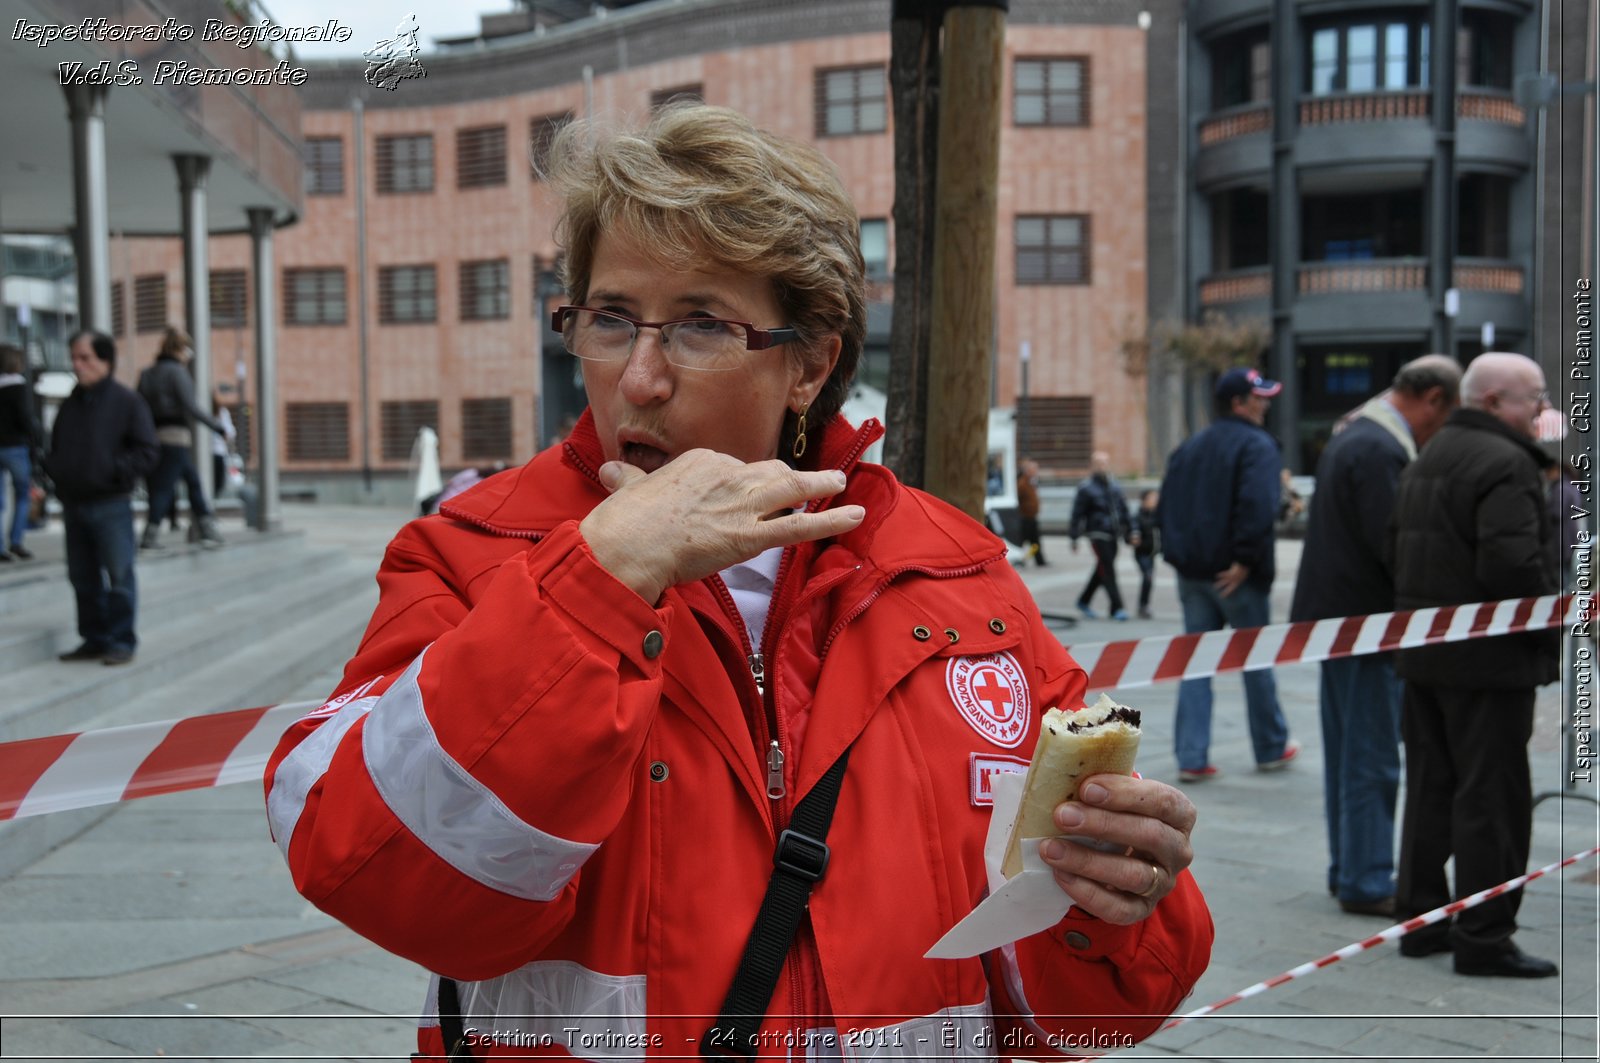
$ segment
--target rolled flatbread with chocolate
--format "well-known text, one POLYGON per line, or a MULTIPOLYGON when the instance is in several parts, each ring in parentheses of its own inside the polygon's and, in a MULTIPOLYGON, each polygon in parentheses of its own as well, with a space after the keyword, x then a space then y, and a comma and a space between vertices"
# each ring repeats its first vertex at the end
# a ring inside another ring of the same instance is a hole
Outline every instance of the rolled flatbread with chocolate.
POLYGON ((1073 712, 1051 709, 1044 714, 1040 734, 1027 772, 1018 813, 1011 830, 1001 871, 1008 880, 1022 870, 1022 839, 1059 836, 1060 832, 1053 819, 1054 808, 1075 797, 1081 780, 1100 773, 1131 774, 1140 739, 1140 712, 1115 703, 1103 693, 1094 705, 1073 712))

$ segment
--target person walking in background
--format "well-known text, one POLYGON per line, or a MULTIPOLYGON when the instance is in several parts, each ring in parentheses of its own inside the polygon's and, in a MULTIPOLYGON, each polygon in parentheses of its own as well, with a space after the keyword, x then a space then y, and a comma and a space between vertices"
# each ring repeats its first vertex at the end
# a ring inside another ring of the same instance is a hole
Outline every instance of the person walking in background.
POLYGON ((182 478, 190 500, 191 518, 190 539, 212 547, 223 543, 193 459, 193 423, 199 421, 218 434, 227 435, 220 421, 197 406, 188 363, 192 356, 192 342, 184 331, 171 325, 166 330, 155 362, 140 374, 138 390, 148 403, 160 442, 160 463, 148 480, 149 510, 140 548, 157 549, 161 522, 175 513, 177 482, 182 478))
POLYGON ((1044 558, 1039 517, 1041 506, 1038 491, 1039 465, 1033 458, 1024 458, 1019 464, 1017 483, 1018 507, 1022 540, 1028 552, 1038 566, 1045 566, 1049 562, 1044 558))
POLYGON ((1134 524, 1132 538, 1135 559, 1141 573, 1141 581, 1138 605, 1138 616, 1142 619, 1151 619, 1150 601, 1152 596, 1155 559, 1160 553, 1160 535, 1157 514, 1160 496, 1156 489, 1147 489, 1141 494, 1140 506, 1134 515, 1134 524))
POLYGON ((229 459, 236 436, 236 431, 229 408, 213 399, 213 414, 222 431, 214 431, 211 436, 213 483, 214 489, 219 496, 223 492, 228 482, 229 459))
MULTIPOLYGON (((1186 633, 1264 626, 1270 622, 1270 587, 1276 572, 1274 524, 1280 496, 1278 444, 1264 427, 1266 412, 1281 386, 1251 369, 1236 368, 1223 373, 1213 389, 1218 420, 1180 445, 1169 458, 1163 483, 1159 522, 1163 554, 1176 571, 1186 633)), ((1258 771, 1286 768, 1299 754, 1300 745, 1291 739, 1277 696, 1274 676, 1270 668, 1242 672, 1253 752, 1258 771)), ((1181 782, 1199 782, 1221 773, 1209 760, 1213 698, 1210 678, 1184 680, 1180 685, 1175 722, 1175 744, 1181 782)))
MULTIPOLYGON (((1386 552, 1387 531, 1403 469, 1444 423, 1459 401, 1461 368, 1452 358, 1434 353, 1402 365, 1389 391, 1369 401, 1347 428, 1334 436, 1320 457, 1290 619, 1304 621, 1390 612, 1395 608, 1394 583, 1386 552)), ((1328 888, 1346 913, 1394 916, 1394 818, 1400 771, 1400 687, 1390 653, 1346 657, 1321 663, 1320 714, 1323 738, 1325 810, 1329 851, 1328 888)))
POLYGON ((0 344, 0 470, 10 481, 11 506, 7 539, 0 546, 0 563, 32 559, 33 555, 23 544, 29 520, 32 456, 41 441, 27 374, 26 356, 20 348, 0 344))
POLYGON ((1092 599, 1097 590, 1104 588, 1108 597, 1111 619, 1118 621, 1128 620, 1116 578, 1114 563, 1119 541, 1131 537, 1131 524, 1125 499, 1120 488, 1109 474, 1109 454, 1097 450, 1091 456, 1090 475, 1080 483, 1076 493, 1069 530, 1073 552, 1077 552, 1079 538, 1087 536, 1096 558, 1095 566, 1076 603, 1080 612, 1088 619, 1098 619, 1099 614, 1092 609, 1092 599))
POLYGON ((100 660, 109 666, 131 662, 136 648, 137 589, 135 579, 135 540, 131 493, 138 479, 155 468, 161 453, 149 408, 139 395, 113 378, 117 348, 110 336, 87 330, 76 333, 69 342, 71 365, 78 384, 57 411, 45 466, 62 504, 68 574, 76 598, 78 630, 83 642, 59 658, 64 661, 100 660))
MULTIPOLYGON (((1404 920, 1518 876, 1527 868, 1532 824, 1532 787, 1526 745, 1532 733, 1536 687, 1559 678, 1559 629, 1398 650, 1395 670, 1405 682, 1401 729, 1406 748, 1406 784, 1396 901, 1397 916, 1404 920), (1453 857, 1455 882, 1452 894, 1445 864, 1453 857)), ((1550 542, 1556 535, 1545 500, 1544 468, 1551 461, 1534 440, 1534 420, 1549 402, 1539 364, 1520 354, 1488 352, 1471 361, 1462 381, 1462 404, 1402 477, 1390 532, 1398 609, 1409 609, 1547 595, 1559 588, 1550 542)), ((1512 940, 1523 892, 1516 889, 1458 913, 1452 922, 1432 924, 1402 938, 1401 952, 1411 957, 1452 950, 1457 974, 1535 978, 1557 975, 1555 963, 1523 953, 1512 940)))

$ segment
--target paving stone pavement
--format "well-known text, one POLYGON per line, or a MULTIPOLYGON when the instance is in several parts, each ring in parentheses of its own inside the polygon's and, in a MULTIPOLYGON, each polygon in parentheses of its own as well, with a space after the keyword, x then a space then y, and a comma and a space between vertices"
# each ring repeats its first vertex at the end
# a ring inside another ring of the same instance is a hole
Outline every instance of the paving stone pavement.
MULTIPOLYGON (((425 978, 416 968, 362 941, 299 899, 265 828, 259 787, 240 785, 134 801, 0 885, 0 1059, 405 1059, 425 978)), ((1593 861, 1532 884, 1522 905, 1519 943, 1561 963, 1561 978, 1527 982, 1457 977, 1444 956, 1412 960, 1385 945, 1207 1017, 1166 1031, 1109 1059, 1316 1060, 1336 1058, 1466 1060, 1597 1059, 1597 921, 1600 893, 1593 861)), ((1204 1005, 1384 928, 1384 920, 1342 914, 1326 893, 1315 665, 1278 668, 1280 695, 1293 732, 1307 746, 1301 763, 1278 775, 1252 772, 1238 677, 1218 679, 1213 755, 1224 776, 1186 789, 1200 810, 1194 871, 1211 904, 1218 937, 1211 967, 1181 1011, 1204 1005)), ((370 552, 375 569, 382 543, 404 514, 342 507, 295 506, 286 515, 313 540, 370 552)), ((1593 804, 1556 798, 1537 807, 1531 866, 1540 866, 1598 843, 1600 822, 1593 804)), ((1170 725, 1176 690, 1168 684, 1116 692, 1146 713, 1140 769, 1153 778, 1174 779, 1170 725)), ((1181 629, 1170 569, 1159 572, 1153 621, 1084 622, 1061 633, 1068 645, 1172 633, 1181 629)), ((1045 543, 1053 566, 1026 570, 1025 577, 1045 610, 1068 613, 1092 561, 1054 539, 1045 543)), ((1532 754, 1537 788, 1558 786, 1562 691, 1542 690, 1532 754)), ((1300 544, 1282 543, 1273 619, 1284 618, 1300 544)), ((282 694, 285 701, 319 697, 334 685, 331 675, 282 694)), ((1131 599, 1138 574, 1124 555, 1120 582, 1131 599)))

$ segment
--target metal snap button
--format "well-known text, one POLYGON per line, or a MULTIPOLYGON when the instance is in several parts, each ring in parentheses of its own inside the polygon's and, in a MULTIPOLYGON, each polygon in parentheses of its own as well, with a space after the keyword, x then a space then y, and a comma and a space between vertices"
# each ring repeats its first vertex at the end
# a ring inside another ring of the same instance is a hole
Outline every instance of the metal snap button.
POLYGON ((925 626, 919 625, 912 629, 913 637, 920 641, 927 641, 931 636, 931 630, 925 626))
POLYGON ((659 782, 665 781, 668 777, 669 773, 669 769, 665 763, 661 761, 654 761, 650 766, 649 771, 649 775, 652 781, 659 782))
POLYGON ((992 632, 996 634, 1003 634, 1006 630, 1006 625, 1002 619, 994 618, 989 622, 989 626, 992 632))
POLYGON ((660 655, 664 647, 664 638, 658 630, 652 630, 643 638, 643 652, 647 659, 654 659, 660 655))
POLYGON ((1077 931, 1070 931, 1065 936, 1065 941, 1068 946, 1074 949, 1079 950, 1087 949, 1091 943, 1087 935, 1077 931))

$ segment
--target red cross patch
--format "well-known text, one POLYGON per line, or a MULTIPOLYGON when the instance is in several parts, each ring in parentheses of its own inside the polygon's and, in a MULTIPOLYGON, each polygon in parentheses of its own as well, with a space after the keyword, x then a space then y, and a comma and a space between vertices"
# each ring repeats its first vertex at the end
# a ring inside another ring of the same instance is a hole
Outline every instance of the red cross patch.
POLYGON ((1027 732, 1030 719, 1031 699, 1023 669, 1010 653, 1000 653, 951 658, 947 666, 946 678, 947 688, 956 707, 966 721, 982 736, 997 745, 1008 748, 1017 746, 1027 732))

